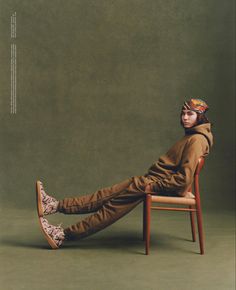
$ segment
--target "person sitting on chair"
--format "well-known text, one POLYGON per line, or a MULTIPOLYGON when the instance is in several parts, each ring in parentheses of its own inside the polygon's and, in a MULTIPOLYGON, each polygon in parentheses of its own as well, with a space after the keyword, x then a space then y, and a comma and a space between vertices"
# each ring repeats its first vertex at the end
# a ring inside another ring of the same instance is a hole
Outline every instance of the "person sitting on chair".
POLYGON ((131 177, 115 185, 101 189, 91 194, 74 197, 67 197, 62 200, 58 200, 45 192, 43 185, 41 181, 36 181, 36 194, 38 215, 41 229, 51 248, 56 249, 60 247, 67 241, 83 238, 99 231, 110 225, 128 213, 144 200, 146 193, 150 193, 154 195, 162 195, 194 198, 194 195, 188 191, 193 181, 195 171, 199 158, 207 156, 213 144, 213 136, 211 130, 211 124, 205 114, 209 108, 205 101, 198 98, 193 98, 183 103, 180 118, 180 122, 184 129, 185 133, 183 137, 178 141, 150 167, 145 175, 131 177), (83 214, 94 213, 84 219, 64 229, 60 226, 55 226, 49 223, 44 216, 56 213, 56 212, 67 214, 83 214))

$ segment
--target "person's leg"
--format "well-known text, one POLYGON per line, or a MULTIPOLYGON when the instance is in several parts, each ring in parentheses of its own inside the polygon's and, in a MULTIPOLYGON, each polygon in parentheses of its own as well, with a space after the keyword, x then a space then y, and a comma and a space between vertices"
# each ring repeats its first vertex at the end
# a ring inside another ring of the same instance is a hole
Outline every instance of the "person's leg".
POLYGON ((129 187, 132 182, 132 177, 110 187, 107 187, 99 190, 91 194, 75 197, 65 198, 62 200, 60 200, 58 206, 57 211, 66 214, 85 214, 95 212, 99 210, 106 202, 120 195, 125 189, 129 187))
POLYGON ((132 183, 133 178, 130 178, 112 186, 101 189, 91 194, 81 196, 66 198, 60 201, 53 197, 47 194, 44 189, 43 184, 40 180, 36 182, 36 195, 38 215, 41 217, 55 213, 60 212, 66 214, 79 214, 96 212, 106 201, 116 196, 126 188, 132 183))
POLYGON ((129 192, 128 190, 124 190, 123 192, 109 200, 104 203, 98 211, 94 214, 89 216, 75 224, 65 229, 64 228, 65 239, 68 240, 79 239, 87 236, 97 232, 101 230, 110 225, 128 213, 141 202, 142 202, 145 196, 145 192, 129 192))
POLYGON ((65 240, 75 239, 79 239, 101 230, 114 222, 129 212, 143 200, 145 196, 145 187, 152 182, 152 181, 144 176, 135 176, 129 179, 128 179, 123 182, 108 188, 103 189, 98 191, 93 194, 81 197, 73 198, 68 200, 66 199, 60 202, 59 211, 70 214, 73 213, 87 213, 97 210, 97 213, 92 215, 77 223, 65 229, 60 227, 51 225, 44 217, 40 217, 40 226, 45 236, 52 248, 59 248, 65 240))

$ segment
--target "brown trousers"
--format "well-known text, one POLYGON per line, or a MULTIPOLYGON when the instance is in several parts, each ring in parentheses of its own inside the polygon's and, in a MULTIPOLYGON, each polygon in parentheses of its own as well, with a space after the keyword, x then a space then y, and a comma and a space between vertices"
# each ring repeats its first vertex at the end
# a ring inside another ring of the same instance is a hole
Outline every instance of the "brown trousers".
POLYGON ((77 197, 66 198, 60 201, 59 202, 58 211, 65 214, 81 214, 94 213, 75 224, 70 226, 64 230, 66 240, 77 239, 85 237, 101 230, 110 225, 128 213, 140 203, 144 200, 145 194, 145 187, 149 184, 153 182, 153 180, 147 176, 134 176, 122 182, 106 188, 101 189, 91 194, 77 197))

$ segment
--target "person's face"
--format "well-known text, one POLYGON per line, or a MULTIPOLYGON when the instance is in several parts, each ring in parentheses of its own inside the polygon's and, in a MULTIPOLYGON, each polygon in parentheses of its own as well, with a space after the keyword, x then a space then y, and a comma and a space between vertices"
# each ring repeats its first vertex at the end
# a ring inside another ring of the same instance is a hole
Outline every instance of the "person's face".
POLYGON ((185 129, 186 128, 190 128, 197 124, 197 113, 193 111, 189 110, 182 110, 181 115, 182 123, 185 129))

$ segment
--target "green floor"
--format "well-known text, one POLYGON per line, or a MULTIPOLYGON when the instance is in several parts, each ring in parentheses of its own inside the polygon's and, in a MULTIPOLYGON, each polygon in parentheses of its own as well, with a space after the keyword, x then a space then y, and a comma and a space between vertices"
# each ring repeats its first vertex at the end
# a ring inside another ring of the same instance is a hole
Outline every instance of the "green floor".
MULTIPOLYGON (((1 265, 0 290, 41 289, 60 289, 67 290, 71 289, 96 290, 110 289, 115 290, 127 289, 162 290, 207 290, 211 289, 218 290, 235 289, 235 225, 234 212, 204 211, 204 227, 206 239, 206 252, 204 256, 199 255, 198 243, 191 242, 191 236, 190 225, 185 213, 165 212, 153 212, 152 217, 151 251, 150 256, 144 256, 144 244, 142 240, 141 224, 142 219, 140 206, 132 212, 108 228, 88 238, 68 244, 63 249, 55 250, 50 250, 40 231, 36 214, 34 211, 8 209, 1 210, 1 265)), ((58 214, 50 217, 50 221, 56 224, 62 221, 65 226, 77 220, 81 216, 66 216, 58 214)))

